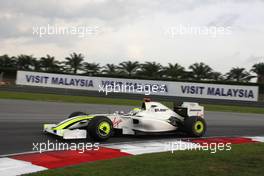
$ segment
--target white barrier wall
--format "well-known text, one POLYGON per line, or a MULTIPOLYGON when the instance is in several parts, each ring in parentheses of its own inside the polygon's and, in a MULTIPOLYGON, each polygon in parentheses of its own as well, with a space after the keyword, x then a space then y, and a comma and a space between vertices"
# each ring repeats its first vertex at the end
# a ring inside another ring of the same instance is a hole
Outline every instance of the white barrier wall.
POLYGON ((100 91, 102 93, 106 93, 105 90, 118 92, 125 93, 132 93, 150 95, 163 95, 167 96, 190 97, 201 98, 222 99, 231 100, 254 101, 258 101, 258 86, 227 85, 217 84, 194 83, 186 82, 155 81, 151 80, 123 79, 115 78, 97 77, 81 76, 71 75, 55 74, 34 72, 22 71, 18 71, 17 76, 16 85, 22 85, 37 86, 59 88, 75 89, 100 91), (133 86, 136 90, 131 91, 133 86))

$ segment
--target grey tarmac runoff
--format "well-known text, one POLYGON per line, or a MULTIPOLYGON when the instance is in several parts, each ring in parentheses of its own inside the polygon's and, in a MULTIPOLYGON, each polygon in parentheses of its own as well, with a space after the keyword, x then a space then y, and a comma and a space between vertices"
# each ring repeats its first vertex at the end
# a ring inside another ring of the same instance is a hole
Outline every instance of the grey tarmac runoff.
MULTIPOLYGON (((129 106, 109 105, 72 103, 52 102, 17 100, 0 99, 0 155, 32 151, 33 143, 50 141, 57 142, 62 142, 62 140, 51 135, 44 134, 42 131, 44 123, 56 123, 66 118, 71 113, 75 111, 81 111, 93 113, 111 113, 118 110, 128 111, 133 107, 129 106)), ((208 127, 205 137, 220 136, 264 136, 264 114, 258 114, 237 113, 223 112, 209 112, 205 111, 205 116, 208 127)), ((127 142, 131 141, 150 140, 168 138, 178 138, 187 137, 182 134, 165 134, 161 135, 121 136, 116 136, 109 139, 106 143, 127 142)), ((89 138, 88 140, 68 141, 66 142, 89 142, 89 138)))

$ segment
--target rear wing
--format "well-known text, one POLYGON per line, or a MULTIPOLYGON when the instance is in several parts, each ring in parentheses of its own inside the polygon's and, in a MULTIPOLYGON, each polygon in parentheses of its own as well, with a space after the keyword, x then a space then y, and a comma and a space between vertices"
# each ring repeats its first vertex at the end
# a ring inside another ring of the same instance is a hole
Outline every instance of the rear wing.
POLYGON ((175 112, 181 116, 184 117, 188 117, 195 116, 204 117, 204 107, 199 105, 199 103, 191 102, 177 102, 179 103, 174 103, 174 107, 173 108, 174 112, 175 112))

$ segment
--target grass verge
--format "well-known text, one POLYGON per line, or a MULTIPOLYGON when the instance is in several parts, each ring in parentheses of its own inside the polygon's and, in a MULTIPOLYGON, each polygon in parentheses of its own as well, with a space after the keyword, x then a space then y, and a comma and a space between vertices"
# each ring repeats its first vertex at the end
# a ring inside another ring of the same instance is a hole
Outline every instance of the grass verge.
POLYGON ((63 102, 80 103, 99 104, 104 104, 123 105, 130 105, 134 106, 135 105, 139 105, 139 104, 141 101, 136 100, 120 99, 111 98, 99 97, 76 96, 66 95, 47 94, 39 93, 31 93, 4 91, 0 91, 0 98, 5 99, 14 99, 31 100, 44 101, 63 102))
POLYGON ((203 107, 204 105, 206 111, 213 111, 230 112, 247 113, 253 113, 260 114, 264 114, 264 108, 259 107, 255 107, 239 106, 223 105, 206 104, 203 104, 203 107))
MULTIPOLYGON (((137 100, 121 99, 116 98, 94 97, 78 96, 62 95, 51 94, 31 93, 18 92, 4 91, 0 91, 0 99, 17 99, 28 100, 49 101, 64 102, 79 103, 100 104, 122 105, 140 106, 138 105, 140 105, 142 101, 141 100, 137 100)), ((231 106, 222 105, 202 104, 205 106, 205 110, 208 111, 219 111, 230 112, 249 113, 255 113, 264 114, 264 108, 251 107, 231 106)), ((166 101, 168 102, 161 102, 163 103, 170 107, 172 107, 172 102, 166 101)))
POLYGON ((213 176, 229 176, 233 175, 246 176, 258 176, 264 172, 264 144, 261 143, 257 144, 251 144, 233 145, 231 151, 223 151, 212 154, 206 151, 178 151, 174 153, 165 153, 147 154, 127 157, 90 163, 84 163, 80 165, 57 169, 40 172, 28 175, 35 176, 55 176, 59 175, 70 176, 83 176, 87 175, 106 176, 112 175, 119 176, 133 176, 137 175, 148 176, 159 176, 163 175, 170 176, 187 176, 185 175, 194 176, 200 175, 213 176))

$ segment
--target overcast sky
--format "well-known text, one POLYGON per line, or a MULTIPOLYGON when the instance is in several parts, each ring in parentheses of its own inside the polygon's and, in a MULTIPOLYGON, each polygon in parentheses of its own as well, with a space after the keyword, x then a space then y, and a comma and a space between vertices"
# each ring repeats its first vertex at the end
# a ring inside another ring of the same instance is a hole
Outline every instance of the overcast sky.
POLYGON ((87 62, 110 63, 118 63, 125 60, 130 60, 143 62, 148 61, 155 61, 163 64, 172 63, 178 63, 186 67, 195 62, 204 62, 208 64, 215 70, 225 73, 232 67, 244 67, 248 69, 255 63, 264 61, 264 1, 259 0, 170 0, 67 0, 0 0, 0 54, 16 55, 21 54, 32 54, 37 57, 48 54, 53 55, 60 61, 72 52, 83 53, 87 62), (42 26, 75 28, 84 26, 90 29, 94 29, 93 33, 82 37, 78 35, 46 35, 41 37, 32 30, 42 26), (200 30, 200 33, 175 33, 179 28, 200 30), (207 31, 215 28, 225 30, 213 35, 212 31, 207 31))

